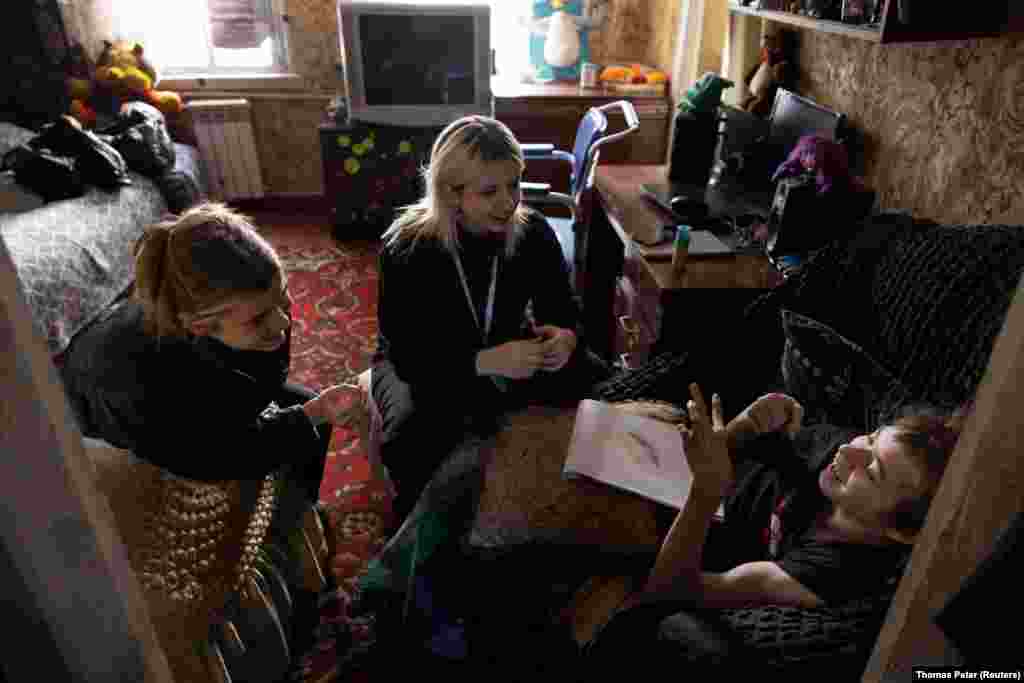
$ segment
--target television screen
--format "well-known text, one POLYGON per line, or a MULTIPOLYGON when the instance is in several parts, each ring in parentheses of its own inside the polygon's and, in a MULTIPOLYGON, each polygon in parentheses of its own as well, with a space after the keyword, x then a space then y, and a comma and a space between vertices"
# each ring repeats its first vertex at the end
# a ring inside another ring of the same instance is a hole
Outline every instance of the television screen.
POLYGON ((364 71, 365 98, 367 106, 422 105, 471 105, 476 101, 474 65, 474 17, 470 15, 453 16, 433 15, 365 14, 359 17, 359 32, 362 37, 361 54, 364 71))

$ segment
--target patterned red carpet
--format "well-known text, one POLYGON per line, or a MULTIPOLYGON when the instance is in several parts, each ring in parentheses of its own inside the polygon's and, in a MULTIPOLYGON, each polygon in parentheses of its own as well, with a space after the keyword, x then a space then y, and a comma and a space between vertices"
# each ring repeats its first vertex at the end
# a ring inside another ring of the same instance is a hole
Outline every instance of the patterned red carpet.
MULTIPOLYGON (((284 262, 294 303, 293 354, 291 379, 316 391, 350 378, 367 368, 375 344, 378 242, 340 242, 332 238, 327 228, 313 219, 304 222, 254 216, 284 262)), ((372 478, 363 443, 353 430, 335 428, 319 497, 327 506, 335 549, 331 570, 338 588, 323 598, 316 646, 306 654, 293 680, 325 683, 336 679, 335 625, 345 618, 355 580, 365 564, 383 545, 382 531, 389 521, 390 499, 381 483, 372 478)), ((370 624, 352 623, 354 638, 369 637, 370 624)))

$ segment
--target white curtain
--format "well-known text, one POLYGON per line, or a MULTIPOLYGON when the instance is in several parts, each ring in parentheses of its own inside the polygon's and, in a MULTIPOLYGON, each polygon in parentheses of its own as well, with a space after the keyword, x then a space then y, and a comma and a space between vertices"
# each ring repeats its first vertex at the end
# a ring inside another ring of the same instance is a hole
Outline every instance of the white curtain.
POLYGON ((144 46, 147 57, 158 67, 172 65, 178 68, 201 67, 208 66, 207 17, 207 0, 176 0, 172 2, 165 0, 92 0, 94 15, 108 23, 107 27, 99 27, 105 34, 116 40, 138 41, 144 46))
POLYGON ((271 28, 268 19, 272 10, 269 0, 207 0, 209 8, 212 44, 217 48, 246 49, 258 48, 268 36, 271 28))
POLYGON ((496 52, 497 68, 500 74, 518 79, 522 74, 529 72, 529 35, 521 20, 521 18, 532 16, 532 0, 492 0, 490 3, 492 24, 491 43, 496 52))

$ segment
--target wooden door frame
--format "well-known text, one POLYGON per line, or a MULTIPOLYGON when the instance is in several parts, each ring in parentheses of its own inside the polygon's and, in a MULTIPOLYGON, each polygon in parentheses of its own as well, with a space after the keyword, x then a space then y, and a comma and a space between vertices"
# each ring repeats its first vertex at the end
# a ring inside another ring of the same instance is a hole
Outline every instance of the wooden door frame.
POLYGON ((962 663, 962 658, 932 619, 987 556, 1010 520, 1024 512, 1024 426, 1019 409, 1024 395, 1024 281, 1018 288, 996 341, 971 414, 950 461, 876 644, 862 681, 912 681, 912 666, 950 666, 962 663))
POLYGON ((5 511, 0 517, 0 569, 5 592, 4 607, 20 615, 7 623, 19 631, 4 655, 3 668, 9 680, 112 681, 139 681, 169 683, 174 679, 149 617, 147 604, 116 529, 110 507, 95 486, 92 468, 58 375, 42 339, 33 326, 31 314, 7 246, 0 235, 0 482, 5 511))

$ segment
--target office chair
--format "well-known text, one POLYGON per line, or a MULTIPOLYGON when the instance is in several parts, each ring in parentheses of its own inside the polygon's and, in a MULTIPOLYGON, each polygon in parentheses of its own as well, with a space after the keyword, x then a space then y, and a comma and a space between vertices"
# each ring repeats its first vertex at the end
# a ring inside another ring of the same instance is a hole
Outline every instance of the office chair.
POLYGON ((521 145, 527 163, 531 160, 553 160, 566 162, 569 170, 569 194, 553 191, 550 183, 522 182, 523 201, 543 211, 540 207, 546 204, 564 207, 569 210, 570 218, 546 216, 557 237, 570 270, 570 277, 577 295, 581 293, 581 283, 578 278, 583 269, 585 254, 585 229, 589 219, 585 207, 585 192, 592 187, 594 175, 602 146, 620 139, 639 128, 639 120, 632 104, 624 99, 588 109, 579 124, 571 153, 557 149, 551 143, 527 143, 521 145), (626 127, 611 134, 607 133, 608 123, 606 112, 621 108, 626 127))

